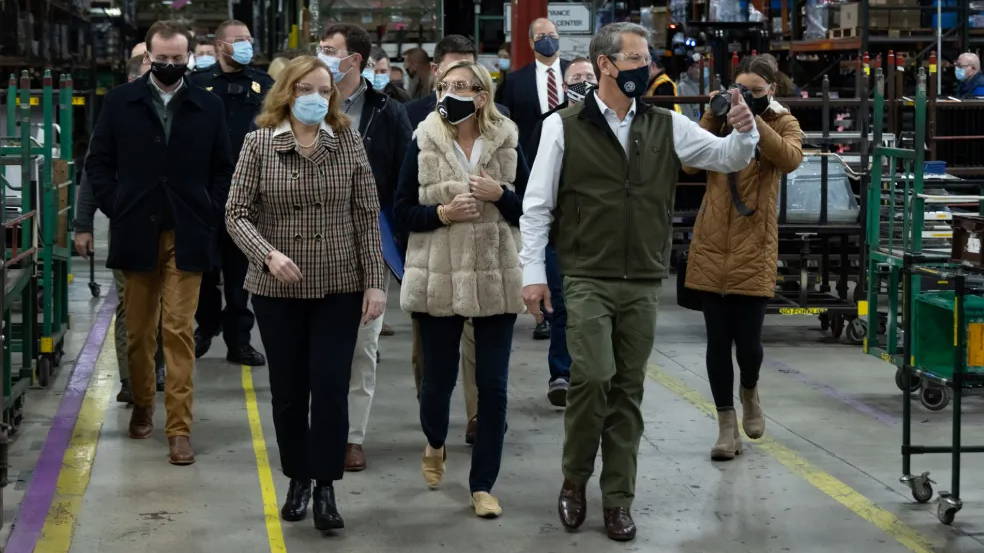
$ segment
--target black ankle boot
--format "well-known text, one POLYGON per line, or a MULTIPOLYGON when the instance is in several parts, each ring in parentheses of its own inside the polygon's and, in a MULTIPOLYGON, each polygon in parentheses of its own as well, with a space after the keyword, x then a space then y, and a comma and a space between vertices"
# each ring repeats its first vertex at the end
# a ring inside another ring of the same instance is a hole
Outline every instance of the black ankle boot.
POLYGON ((298 521, 302 520, 306 517, 307 509, 311 496, 311 481, 308 479, 291 479, 285 502, 281 510, 281 516, 286 521, 298 521))
POLYGON ((337 509, 334 490, 332 484, 316 485, 314 489, 314 504, 313 508, 314 512, 314 521, 316 529, 322 531, 326 531, 344 528, 344 522, 337 509))

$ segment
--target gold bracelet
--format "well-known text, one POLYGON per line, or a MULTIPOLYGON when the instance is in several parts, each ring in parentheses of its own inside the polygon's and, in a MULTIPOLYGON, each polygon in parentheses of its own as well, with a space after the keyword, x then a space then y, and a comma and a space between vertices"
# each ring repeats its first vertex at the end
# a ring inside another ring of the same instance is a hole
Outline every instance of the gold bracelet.
POLYGON ((446 206, 442 204, 437 207, 437 211, 439 219, 445 226, 451 226, 452 222, 446 213, 446 206))

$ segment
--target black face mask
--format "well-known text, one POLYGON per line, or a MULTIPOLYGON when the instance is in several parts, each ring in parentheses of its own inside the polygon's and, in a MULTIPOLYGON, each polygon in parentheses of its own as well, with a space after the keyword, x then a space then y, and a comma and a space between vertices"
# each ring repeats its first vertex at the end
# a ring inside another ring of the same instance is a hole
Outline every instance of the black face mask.
MULTIPOLYGON (((644 65, 638 68, 629 70, 620 70, 616 78, 617 83, 621 92, 630 98, 637 98, 643 96, 646 92, 646 88, 649 81, 649 69, 648 65, 644 65)), ((614 65, 615 60, 610 58, 614 65)))
POLYGON ((187 70, 187 64, 172 64, 160 62, 152 62, 151 67, 151 72, 158 81, 165 86, 169 86, 174 84, 183 77, 187 70))
POLYGON ((748 103, 750 109, 754 115, 761 115, 769 108, 770 102, 769 96, 766 95, 761 97, 752 97, 746 96, 746 103, 748 103))
POLYGON ((438 113, 446 120, 453 125, 459 124, 475 114, 476 108, 474 98, 469 98, 448 94, 438 104, 438 113))

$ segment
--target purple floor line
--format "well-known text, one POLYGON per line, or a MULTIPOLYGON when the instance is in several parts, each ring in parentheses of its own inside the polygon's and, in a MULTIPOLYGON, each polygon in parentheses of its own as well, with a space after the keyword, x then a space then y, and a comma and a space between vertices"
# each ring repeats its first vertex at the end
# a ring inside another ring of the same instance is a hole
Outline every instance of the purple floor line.
POLYGON ((6 553, 32 553, 39 538, 51 504, 62 465, 65 452, 69 444, 84 397, 117 303, 115 291, 111 289, 100 307, 83 347, 77 359, 57 412, 53 420, 26 494, 21 504, 5 549, 6 553))

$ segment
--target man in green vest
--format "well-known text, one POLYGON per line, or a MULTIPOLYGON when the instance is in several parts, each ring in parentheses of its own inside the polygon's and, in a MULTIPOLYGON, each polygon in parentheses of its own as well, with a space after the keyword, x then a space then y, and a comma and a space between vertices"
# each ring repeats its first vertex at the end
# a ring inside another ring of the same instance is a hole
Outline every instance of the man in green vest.
POLYGON ((643 429, 641 406, 646 367, 653 345, 660 284, 667 274, 671 241, 671 224, 676 181, 681 164, 725 173, 738 171, 749 164, 759 138, 752 113, 736 93, 726 120, 734 131, 726 137, 713 136, 683 115, 636 101, 647 89, 650 58, 646 29, 634 23, 616 23, 604 26, 591 40, 590 55, 600 86, 582 102, 545 119, 538 150, 526 191, 521 226, 523 239, 524 301, 535 318, 542 319, 541 305, 552 311, 544 268, 544 250, 549 240, 557 246, 568 312, 567 342, 573 362, 565 423, 563 464, 564 480, 558 505, 561 522, 569 529, 579 528, 586 516, 585 486, 592 473, 599 444, 602 450, 603 466, 601 480, 605 523, 609 538, 621 541, 634 539, 636 530, 630 511, 634 496, 637 454, 643 429))

